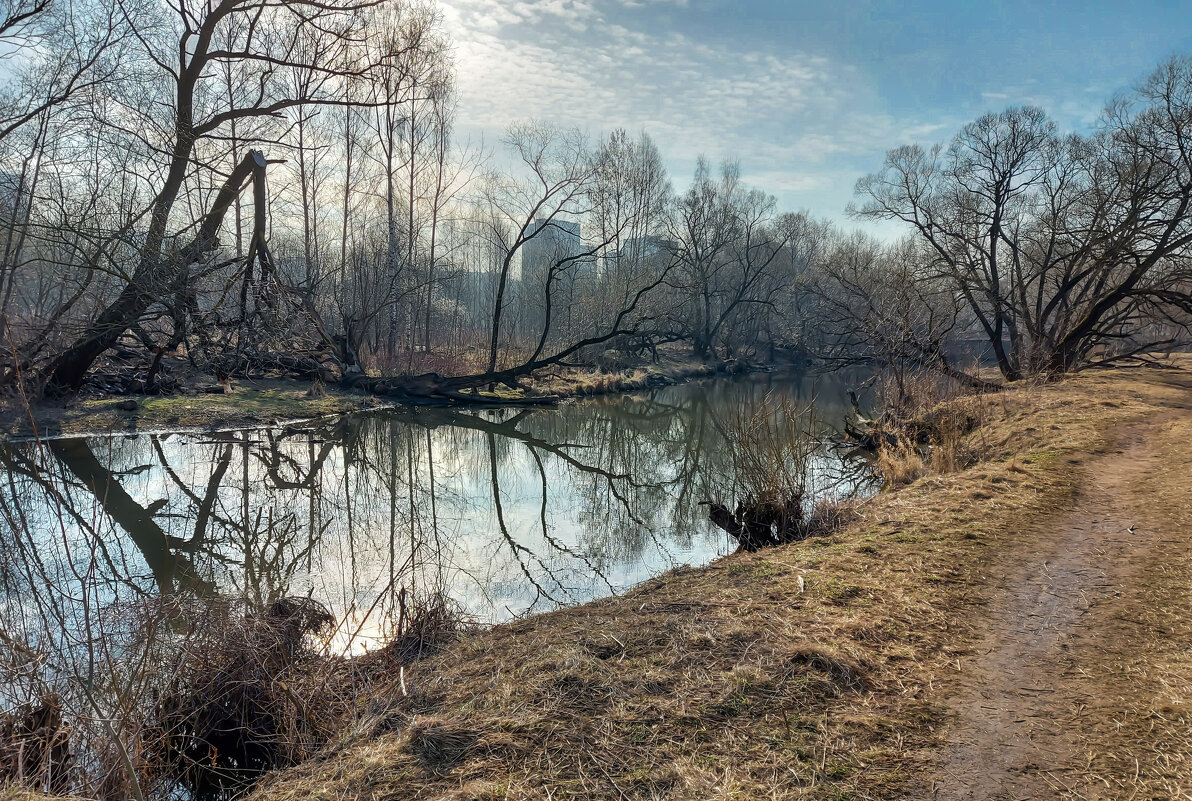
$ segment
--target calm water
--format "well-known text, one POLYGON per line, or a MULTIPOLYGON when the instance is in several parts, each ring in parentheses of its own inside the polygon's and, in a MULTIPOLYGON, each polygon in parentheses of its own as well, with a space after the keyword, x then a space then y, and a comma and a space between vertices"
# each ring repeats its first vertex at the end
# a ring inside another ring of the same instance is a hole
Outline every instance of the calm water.
MULTIPOLYGON (((284 596, 309 596, 326 605, 341 622, 336 647, 360 650, 386 634, 398 591, 444 591, 479 621, 494 622, 616 593, 679 565, 700 565, 734 550, 733 542, 707 522, 700 501, 731 496, 732 458, 725 431, 730 416, 757 404, 768 393, 785 393, 816 405, 816 417, 829 428, 845 414, 845 389, 860 383, 856 376, 801 377, 777 374, 695 383, 627 397, 613 397, 525 411, 403 410, 345 417, 335 422, 209 434, 125 434, 0 445, 0 466, 7 475, 0 491, 0 606, 7 619, 41 620, 43 632, 69 638, 103 625, 103 610, 168 593, 197 599, 234 594, 261 605, 284 596)), ((813 482, 824 492, 835 491, 842 467, 826 446, 813 467, 813 482)))

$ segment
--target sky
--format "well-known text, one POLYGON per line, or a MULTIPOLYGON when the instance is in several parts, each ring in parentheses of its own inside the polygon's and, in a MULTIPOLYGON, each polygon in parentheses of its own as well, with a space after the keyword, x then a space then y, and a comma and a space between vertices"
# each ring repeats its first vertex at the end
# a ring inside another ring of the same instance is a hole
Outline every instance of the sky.
POLYGON ((746 181, 775 195, 782 210, 801 210, 842 222, 856 179, 879 168, 885 151, 900 144, 945 142, 966 122, 988 111, 1021 104, 1042 105, 1063 130, 1087 130, 1112 94, 1130 88, 1168 55, 1192 52, 1192 0, 1113 2, 917 2, 913 0, 869 0, 812 2, 701 0, 439 0, 445 27, 454 41, 459 101, 457 129, 464 136, 494 150, 510 122, 534 119, 583 129, 594 137, 618 127, 647 133, 657 142, 678 191, 688 185, 697 157, 739 160, 746 181))

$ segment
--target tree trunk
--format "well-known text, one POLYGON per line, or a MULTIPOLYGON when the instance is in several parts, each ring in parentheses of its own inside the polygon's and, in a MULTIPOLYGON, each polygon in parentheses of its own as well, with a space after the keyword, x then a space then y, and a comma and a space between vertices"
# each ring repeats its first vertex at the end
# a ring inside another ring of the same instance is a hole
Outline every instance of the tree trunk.
MULTIPOLYGON (((150 242, 132 278, 113 303, 109 305, 79 338, 53 361, 48 369, 47 391, 52 393, 73 392, 79 389, 95 360, 113 345, 125 331, 137 321, 154 302, 160 299, 162 290, 170 286, 183 268, 199 260, 216 245, 216 238, 224 217, 246 182, 257 175, 263 177, 266 161, 263 154, 255 150, 250 152, 234 169, 220 189, 211 209, 201 223, 198 234, 189 244, 176 253, 164 254, 150 242)), ((263 244, 263 232, 255 232, 259 245, 263 244)))

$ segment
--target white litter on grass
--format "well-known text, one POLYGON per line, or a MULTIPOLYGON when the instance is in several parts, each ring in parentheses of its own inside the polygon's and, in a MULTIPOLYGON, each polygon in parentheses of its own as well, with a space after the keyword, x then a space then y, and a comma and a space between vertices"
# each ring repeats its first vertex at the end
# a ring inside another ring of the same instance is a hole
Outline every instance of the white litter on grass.
POLYGON ((805 589, 805 581, 802 575, 798 575, 796 578, 796 582, 799 594, 802 594, 805 589))

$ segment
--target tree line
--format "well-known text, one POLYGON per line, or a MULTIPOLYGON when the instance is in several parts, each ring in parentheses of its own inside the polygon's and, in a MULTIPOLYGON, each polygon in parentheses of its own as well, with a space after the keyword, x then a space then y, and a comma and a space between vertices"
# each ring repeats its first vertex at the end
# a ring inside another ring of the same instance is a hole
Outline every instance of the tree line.
POLYGON ((1037 107, 1014 107, 973 120, 944 145, 897 147, 857 186, 856 219, 896 220, 905 234, 892 243, 779 208, 772 196, 743 182, 738 164, 700 161, 687 188, 676 191, 651 138, 618 130, 598 137, 540 122, 512 124, 494 154, 457 136, 452 45, 430 0, 186 0, 170 5, 152 0, 4 0, 0 7, 4 66, 0 109, 0 388, 29 394, 75 392, 89 382, 117 391, 170 392, 185 368, 229 377, 274 372, 357 384, 378 392, 448 394, 500 383, 515 387, 541 368, 644 357, 671 342, 705 359, 811 357, 933 369, 970 383, 984 382, 973 368, 984 357, 1009 381, 1185 345, 1192 306, 1187 261, 1192 235, 1192 59, 1172 57, 1132 90, 1112 99, 1089 134, 1065 134, 1037 107))

